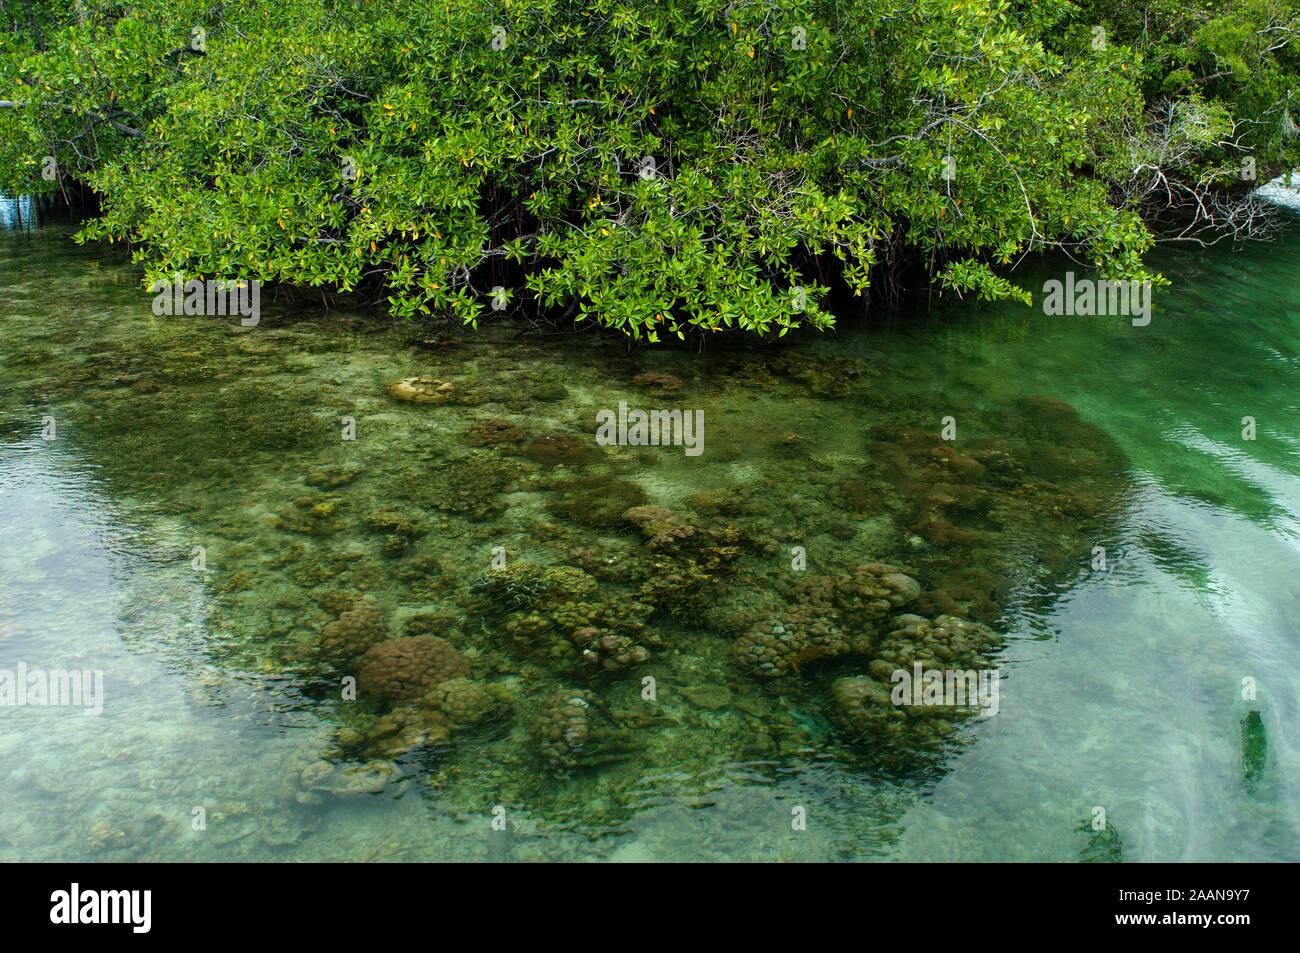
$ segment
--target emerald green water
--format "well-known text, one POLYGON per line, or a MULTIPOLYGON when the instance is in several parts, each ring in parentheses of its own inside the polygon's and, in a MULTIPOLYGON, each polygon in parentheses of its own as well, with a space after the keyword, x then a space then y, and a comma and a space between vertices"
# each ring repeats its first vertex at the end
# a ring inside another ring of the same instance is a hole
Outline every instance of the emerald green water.
POLYGON ((1155 266, 1174 281, 1142 329, 1121 318, 1051 318, 1021 307, 951 308, 782 348, 709 354, 629 353, 618 343, 488 332, 439 347, 369 316, 264 303, 258 328, 227 318, 155 317, 133 271, 115 252, 80 249, 56 226, 0 233, 0 667, 102 669, 104 714, 37 706, 0 708, 0 858, 8 860, 1089 860, 1300 860, 1296 720, 1300 681, 1300 407, 1298 242, 1242 251, 1163 252, 1155 266), (810 576, 884 560, 911 572, 927 592, 925 616, 953 610, 1003 633, 999 713, 959 723, 953 743, 927 755, 915 736, 852 738, 833 716, 832 684, 866 671, 869 658, 806 659, 796 674, 760 681, 737 660, 734 645, 750 623, 792 604, 791 546, 805 546, 810 576), (387 637, 434 633, 462 652, 472 680, 496 694, 500 718, 425 744, 395 744, 382 702, 340 698, 339 680, 358 669, 320 654, 322 632, 362 595, 376 603, 387 637), (471 590, 502 546, 509 566, 566 567, 584 606, 634 633, 651 657, 615 672, 585 671, 514 634, 527 613, 493 614, 471 590), (704 411, 704 453, 691 458, 679 447, 596 447, 595 413, 619 405, 704 411), (582 691, 608 717, 608 755, 558 773, 541 753, 548 707, 582 691), (715 566, 658 551, 620 513, 636 504, 661 506, 710 539, 715 566), (386 393, 388 382, 419 375, 450 381, 469 404, 405 403, 386 393), (367 791, 323 790, 303 780, 320 762, 365 771, 367 791), (955 452, 983 455, 979 479, 948 469, 935 437, 947 415, 956 421, 955 452), (575 437, 586 451, 560 463, 533 439, 575 437), (518 440, 477 445, 464 434, 489 419, 518 440), (1113 835, 1078 831, 1103 806, 1113 835), (676 376, 678 387, 635 382, 644 371, 676 376), (1014 461, 1013 477, 992 479, 997 454, 1014 461), (1093 546, 1105 546, 1111 571, 1092 569, 1093 546), (356 440, 341 440, 342 417, 355 418, 356 440), (1256 418, 1257 439, 1242 440, 1244 416, 1256 418), (1257 700, 1242 700, 1245 677, 1256 680, 1257 700), (499 806, 513 832, 491 830, 499 806))

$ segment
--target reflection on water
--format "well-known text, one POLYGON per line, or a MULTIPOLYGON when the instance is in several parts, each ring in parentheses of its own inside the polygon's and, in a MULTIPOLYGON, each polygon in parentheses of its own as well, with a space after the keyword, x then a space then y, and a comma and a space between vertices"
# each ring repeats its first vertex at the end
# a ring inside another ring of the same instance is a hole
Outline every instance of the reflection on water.
POLYGON ((1240 255, 1170 255, 1158 267, 1176 281, 1145 328, 1098 319, 1051 319, 1017 307, 951 312, 784 349, 694 356, 555 345, 490 334, 450 343, 348 314, 272 314, 255 330, 201 318, 155 318, 123 265, 69 246, 59 230, 0 245, 0 667, 103 670, 105 714, 38 706, 0 708, 0 757, 16 768, 0 779, 0 856, 9 859, 381 859, 1294 860, 1300 855, 1294 726, 1297 712, 1297 472, 1295 244, 1240 255), (870 702, 870 684, 915 656, 1002 672, 998 715, 889 722, 870 702), (595 412, 618 404, 703 411, 707 450, 594 446, 595 412), (450 384, 425 404, 393 399, 387 385, 417 375, 450 384), (1100 839, 1079 828, 1101 807, 1110 823, 1100 839), (885 561, 916 578, 885 584, 885 561), (501 546, 510 574, 485 575, 501 546), (340 440, 343 417, 356 420, 356 441, 340 440), (1240 439, 1245 416, 1257 421, 1257 440, 1240 439), (957 440, 940 438, 943 418, 954 418, 957 440), (350 698, 344 677, 360 676, 361 698, 350 698))
POLYGON ((34 204, 29 196, 11 197, 0 195, 0 229, 12 229, 21 227, 27 224, 31 224, 34 216, 34 204))

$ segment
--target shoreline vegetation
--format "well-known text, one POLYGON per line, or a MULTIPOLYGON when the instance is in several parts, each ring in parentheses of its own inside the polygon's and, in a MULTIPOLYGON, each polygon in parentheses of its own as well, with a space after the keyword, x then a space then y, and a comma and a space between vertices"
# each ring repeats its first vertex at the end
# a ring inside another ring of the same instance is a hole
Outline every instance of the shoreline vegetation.
POLYGON ((257 281, 314 301, 348 294, 402 318, 455 327, 506 316, 543 329, 599 326, 648 344, 734 333, 769 341, 797 328, 832 329, 838 314, 895 306, 908 289, 972 300, 1037 299, 1013 272, 1028 255, 1057 254, 1109 281, 1168 284, 1142 264, 1155 241, 1236 242, 1270 237, 1281 214, 1252 191, 1300 162, 1294 109, 1300 17, 1298 0, 1127 3, 892 0, 636 4, 606 0, 525 3, 284 0, 269 4, 84 0, 0 1, 0 192, 73 205, 85 215, 76 239, 126 245, 146 287, 163 280, 257 281))

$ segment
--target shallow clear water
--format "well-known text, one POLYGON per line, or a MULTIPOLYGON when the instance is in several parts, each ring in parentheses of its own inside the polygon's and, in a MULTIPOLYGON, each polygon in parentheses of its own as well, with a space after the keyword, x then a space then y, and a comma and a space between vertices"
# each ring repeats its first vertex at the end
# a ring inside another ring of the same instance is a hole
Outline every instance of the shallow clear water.
POLYGON ((1300 689, 1300 463, 1298 242, 1231 252, 1164 252, 1156 266, 1174 281, 1143 329, 1120 318, 1050 318, 1021 307, 952 308, 784 348, 689 356, 491 331, 446 347, 365 316, 264 303, 258 328, 215 317, 155 317, 130 268, 117 255, 78 248, 56 226, 0 234, 0 668, 102 670, 104 713, 32 705, 0 709, 0 858, 36 860, 504 859, 1083 860, 1284 860, 1300 860, 1296 719, 1300 689), (914 737, 853 737, 837 717, 830 686, 865 670, 870 657, 806 658, 797 673, 767 682, 750 674, 733 647, 750 622, 793 605, 790 547, 805 546, 811 576, 884 560, 909 570, 927 591, 926 616, 952 610, 1004 632, 998 714, 964 721, 937 758, 914 737), (428 744, 397 744, 382 726, 386 704, 342 699, 338 683, 357 665, 321 657, 321 633, 364 594, 376 603, 386 636, 432 633, 456 646, 479 686, 493 686, 499 717, 428 744), (497 546, 511 566, 584 567, 584 607, 624 620, 651 658, 614 672, 587 671, 516 634, 528 613, 493 614, 472 591, 497 546), (702 409, 705 450, 595 446, 595 413, 619 405, 702 409), (541 755, 553 699, 586 691, 617 745, 565 772, 541 755), (620 512, 636 504, 662 506, 712 542, 690 558, 651 546, 620 512), (388 396, 387 383, 416 375, 450 381, 465 404, 406 403, 388 396), (978 478, 948 468, 935 434, 953 416, 957 453, 985 454, 978 478), (321 763, 362 772, 364 791, 311 783, 321 763), (1101 806, 1111 826, 1103 845, 1079 827, 1101 806), (492 831, 493 809, 504 809, 512 833, 492 831), (681 384, 635 381, 645 371, 675 376, 681 384), (1014 460, 1013 477, 989 477, 1000 458, 1014 460), (1263 728, 1243 738, 1243 719, 1254 710, 1263 728), (1106 547, 1108 572, 1092 568, 1095 545, 1106 547), (342 418, 355 418, 356 440, 341 440, 342 418), (1242 440, 1244 416, 1256 419, 1256 440, 1242 440))

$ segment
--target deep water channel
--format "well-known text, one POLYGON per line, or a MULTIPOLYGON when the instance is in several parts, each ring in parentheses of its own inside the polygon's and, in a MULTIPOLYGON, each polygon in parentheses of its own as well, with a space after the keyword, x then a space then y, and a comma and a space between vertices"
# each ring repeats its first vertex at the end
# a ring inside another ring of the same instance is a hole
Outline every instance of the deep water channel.
POLYGON ((1300 860, 1300 291, 1300 240, 1243 250, 1161 251, 1153 265, 1172 280, 1143 328, 1116 317, 1049 317, 1020 305, 950 306, 783 347, 698 354, 627 350, 587 335, 555 341, 501 330, 433 335, 362 314, 282 307, 265 297, 258 327, 230 318, 156 317, 134 271, 116 254, 75 246, 65 225, 0 232, 0 670, 102 672, 102 713, 32 702, 0 706, 0 860, 115 860, 1300 860), (998 673, 998 713, 890 713, 874 693, 892 669, 920 658, 998 673), (702 413, 703 447, 598 445, 597 413, 620 406, 702 413))

